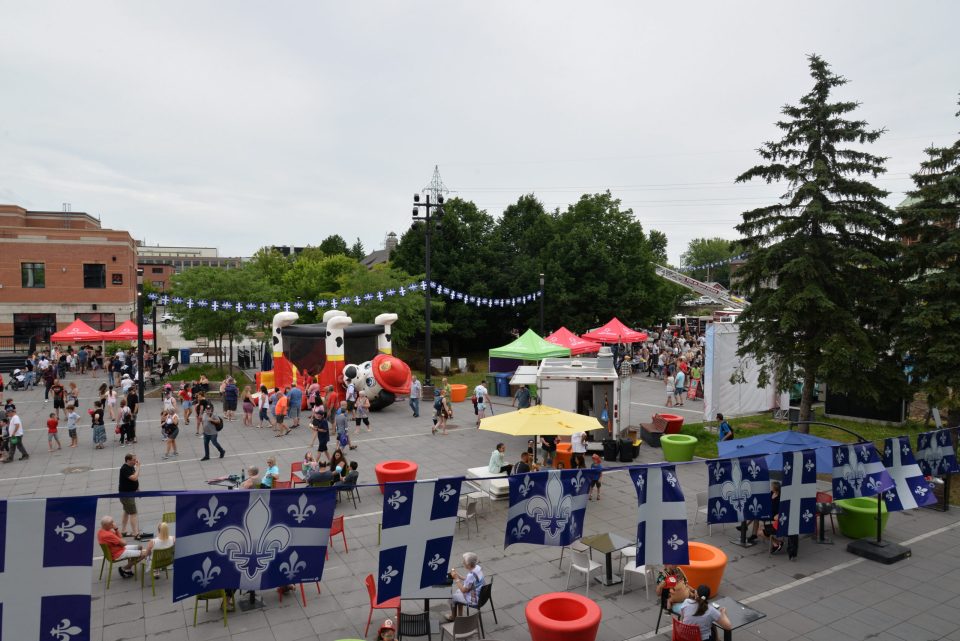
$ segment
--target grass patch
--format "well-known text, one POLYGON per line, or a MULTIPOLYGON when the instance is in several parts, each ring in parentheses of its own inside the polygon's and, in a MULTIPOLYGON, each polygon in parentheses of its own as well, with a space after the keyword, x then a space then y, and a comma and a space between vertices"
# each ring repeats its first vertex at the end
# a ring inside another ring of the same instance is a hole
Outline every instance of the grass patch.
MULTIPOLYGON (((201 374, 206 375, 211 382, 224 380, 230 373, 227 368, 219 368, 213 364, 204 364, 194 364, 167 377, 168 381, 188 381, 197 380, 201 374)), ((232 375, 235 379, 238 386, 242 387, 252 383, 243 371, 238 368, 234 368, 232 375)))

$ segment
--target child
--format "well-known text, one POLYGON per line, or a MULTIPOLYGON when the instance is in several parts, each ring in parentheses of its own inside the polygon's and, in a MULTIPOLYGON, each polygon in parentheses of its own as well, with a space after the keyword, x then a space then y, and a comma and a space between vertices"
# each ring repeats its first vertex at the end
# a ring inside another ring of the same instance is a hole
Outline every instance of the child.
POLYGON ((79 391, 77 386, 75 382, 71 382, 69 385, 69 389, 67 393, 67 403, 69 404, 73 403, 74 407, 79 407, 79 391))
POLYGON ((62 448, 58 438, 58 421, 55 413, 50 413, 47 423, 48 433, 48 451, 51 452, 55 450, 52 446, 54 441, 56 441, 58 450, 62 448))
POLYGON ((70 447, 77 447, 78 443, 77 430, 77 426, 80 416, 75 410, 74 405, 70 404, 66 408, 68 433, 71 440, 70 447))
POLYGON ((394 641, 396 637, 396 631, 393 622, 389 619, 385 619, 377 634, 377 641, 394 641))
MULTIPOLYGON (((588 500, 592 500, 592 496, 593 488, 596 488, 596 501, 600 500, 601 477, 603 473, 598 473, 596 480, 591 481, 588 491, 588 500)), ((596 452, 592 456, 592 460, 591 469, 598 470, 602 470, 602 464, 601 457, 596 452)))
POLYGON ((318 469, 317 463, 311 451, 305 453, 303 462, 302 463, 302 472, 305 477, 309 476, 310 473, 318 469))
POLYGON ((666 402, 666 407, 672 407, 674 403, 674 396, 676 392, 674 375, 668 371, 665 380, 666 402))

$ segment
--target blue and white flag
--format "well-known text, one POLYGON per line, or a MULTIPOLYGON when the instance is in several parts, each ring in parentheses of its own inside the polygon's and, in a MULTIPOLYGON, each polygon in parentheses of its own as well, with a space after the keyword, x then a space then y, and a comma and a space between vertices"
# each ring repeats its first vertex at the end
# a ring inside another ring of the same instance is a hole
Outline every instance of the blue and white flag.
POLYGON ((178 601, 190 596, 217 589, 263 590, 295 583, 313 582, 321 580, 335 502, 334 492, 325 488, 306 488, 300 491, 262 490, 180 494, 176 501, 177 539, 175 549, 173 601, 178 601))
POLYGON ((430 589, 445 582, 449 568, 461 489, 462 477, 425 482, 398 482, 385 484, 381 541, 381 550, 379 556, 377 597, 380 603, 396 597, 413 598, 437 596, 430 589))
POLYGON ((566 546, 579 539, 582 535, 590 481, 599 478, 599 470, 581 469, 547 471, 509 476, 510 504, 507 518, 504 548, 516 543, 526 543, 553 546, 566 546))
POLYGON ((953 429, 943 429, 919 434, 917 440, 916 460, 922 472, 928 476, 936 476, 960 472, 956 455, 956 450, 953 437, 953 429))
POLYGON ((96 497, 71 497, 51 499, 12 500, 0 502, 0 631, 0 641, 89 641, 91 617, 91 571, 96 529, 96 497))
POLYGON ((892 486, 893 482, 883 465, 873 444, 868 442, 849 445, 833 445, 833 495, 835 499, 875 496, 892 486))
POLYGON ((707 462, 709 484, 707 517, 709 523, 728 523, 771 518, 770 477, 765 457, 761 457, 723 459, 707 462))
POLYGON ((783 453, 783 480, 781 485, 778 520, 778 535, 785 536, 814 533, 815 527, 817 480, 816 452, 812 449, 783 453))
POLYGON ((911 509, 935 503, 936 499, 929 482, 925 479, 923 474, 916 462, 907 436, 886 438, 883 453, 883 463, 893 481, 894 485, 882 494, 888 511, 894 511, 911 509))
POLYGON ((628 469, 637 494, 638 503, 637 550, 636 565, 657 565, 668 564, 685 565, 689 563, 686 505, 674 465, 648 466, 628 469))

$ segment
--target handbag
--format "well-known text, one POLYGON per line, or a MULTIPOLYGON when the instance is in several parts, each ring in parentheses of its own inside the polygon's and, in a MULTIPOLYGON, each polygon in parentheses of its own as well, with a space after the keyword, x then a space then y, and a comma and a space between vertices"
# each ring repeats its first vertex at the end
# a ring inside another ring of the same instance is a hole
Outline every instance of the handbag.
POLYGON ((341 432, 338 437, 338 441, 341 447, 344 447, 348 445, 348 438, 346 432, 341 432))

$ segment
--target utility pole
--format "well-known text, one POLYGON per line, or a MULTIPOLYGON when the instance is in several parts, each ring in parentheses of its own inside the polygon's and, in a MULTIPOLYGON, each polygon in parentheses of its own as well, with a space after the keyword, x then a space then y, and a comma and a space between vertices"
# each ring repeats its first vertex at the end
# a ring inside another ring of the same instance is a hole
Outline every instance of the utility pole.
POLYGON ((137 372, 138 398, 140 403, 144 402, 145 386, 144 363, 144 313, 143 284, 144 270, 141 268, 137 268, 137 326, 138 330, 137 343, 137 372))
POLYGON ((541 337, 545 336, 544 307, 544 273, 539 273, 539 296, 540 332, 541 337))
POLYGON ((440 219, 443 215, 444 193, 450 192, 443 183, 440 177, 438 166, 436 166, 430 183, 423 191, 427 193, 422 204, 420 194, 414 194, 414 200, 412 214, 414 222, 424 221, 425 227, 425 279, 428 286, 424 289, 425 307, 425 362, 424 385, 431 386, 431 359, 432 355, 431 334, 431 239, 434 228, 440 229, 440 219), (425 210, 421 217, 420 208, 425 210))

